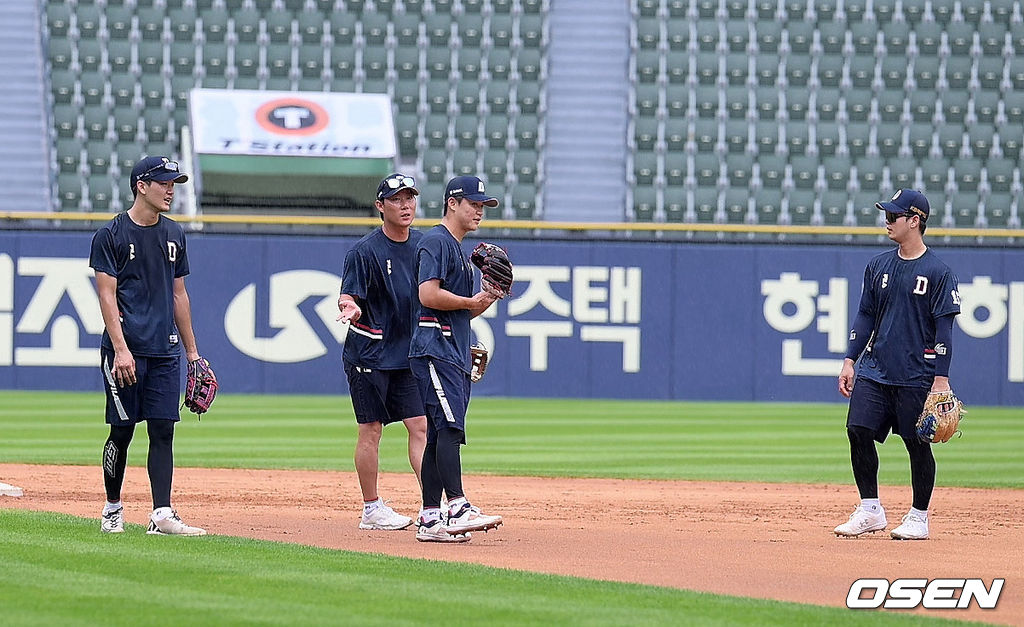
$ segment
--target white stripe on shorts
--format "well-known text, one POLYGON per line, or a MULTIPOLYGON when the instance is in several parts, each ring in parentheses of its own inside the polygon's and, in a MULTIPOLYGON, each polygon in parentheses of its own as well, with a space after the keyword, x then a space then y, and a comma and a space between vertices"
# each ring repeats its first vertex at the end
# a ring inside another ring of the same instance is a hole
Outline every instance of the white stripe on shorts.
POLYGON ((432 383, 439 402, 445 414, 447 421, 453 423, 455 422, 455 418, 436 371, 432 362, 428 361, 428 367, 432 383))
POLYGON ((128 421, 129 419, 117 391, 117 387, 113 377, 110 364, 109 364, 104 361, 102 365, 104 374, 109 386, 114 404, 122 421, 128 421))

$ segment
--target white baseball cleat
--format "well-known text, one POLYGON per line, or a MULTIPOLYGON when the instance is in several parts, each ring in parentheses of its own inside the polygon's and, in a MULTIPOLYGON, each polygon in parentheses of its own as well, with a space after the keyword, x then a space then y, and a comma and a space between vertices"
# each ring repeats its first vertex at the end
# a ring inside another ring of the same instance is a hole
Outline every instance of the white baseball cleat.
POLYGON ((909 513, 902 518, 902 524, 891 531, 891 538, 899 540, 923 540, 929 538, 928 520, 926 516, 922 517, 913 513, 909 513))
POLYGON ((124 529, 123 506, 110 511, 102 513, 101 520, 101 530, 106 533, 123 533, 124 529))
POLYGON ((421 519, 417 522, 419 526, 416 535, 417 540, 423 542, 460 543, 470 541, 471 535, 465 532, 459 533, 454 533, 449 530, 442 521, 438 520, 427 523, 421 519))
POLYGON ((457 533, 476 531, 485 531, 496 528, 501 525, 503 521, 501 516, 484 515, 478 508, 473 506, 466 502, 461 507, 457 513, 449 515, 447 526, 450 532, 457 533))
POLYGON ((396 513, 392 508, 382 503, 368 514, 364 511, 361 521, 359 525, 359 529, 368 530, 399 530, 404 529, 413 523, 412 518, 396 513))
POLYGON ((184 523, 173 509, 170 514, 163 518, 156 518, 156 513, 150 515, 150 524, 146 534, 157 535, 201 536, 206 535, 206 531, 202 528, 190 526, 184 523))
POLYGON ((837 536, 856 537, 865 533, 880 531, 886 529, 887 523, 884 511, 880 506, 878 513, 873 513, 859 505, 852 514, 847 522, 838 526, 833 530, 837 536))

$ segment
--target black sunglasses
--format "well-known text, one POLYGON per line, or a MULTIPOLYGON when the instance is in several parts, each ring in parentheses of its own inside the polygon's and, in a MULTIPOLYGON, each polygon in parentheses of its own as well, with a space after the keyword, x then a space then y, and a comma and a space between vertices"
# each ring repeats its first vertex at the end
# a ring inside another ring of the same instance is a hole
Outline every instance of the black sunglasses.
POLYGON ((890 224, 894 223, 900 218, 907 218, 912 217, 906 214, 899 214, 887 211, 886 210, 885 215, 886 222, 890 224))

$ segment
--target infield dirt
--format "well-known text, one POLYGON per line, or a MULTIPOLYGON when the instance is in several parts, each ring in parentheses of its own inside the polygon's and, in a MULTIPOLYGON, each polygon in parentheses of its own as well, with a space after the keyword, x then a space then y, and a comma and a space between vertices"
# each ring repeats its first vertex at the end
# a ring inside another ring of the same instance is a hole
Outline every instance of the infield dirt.
MULTIPOLYGON (((858 501, 854 486, 467 476, 465 484, 469 499, 487 513, 502 514, 505 525, 457 546, 417 543, 413 527, 397 532, 359 531, 360 504, 355 473, 341 472, 178 468, 175 475, 175 507, 186 521, 206 528, 211 533, 417 558, 471 562, 498 567, 671 587, 733 595, 844 607, 851 583, 858 578, 961 578, 1006 579, 997 610, 917 610, 931 616, 1024 626, 1024 490, 936 488, 931 513, 930 541, 892 541, 886 531, 849 540, 835 537, 831 529, 846 519, 858 501)), ((24 488, 24 497, 0 497, 0 507, 60 512, 98 519, 103 500, 100 467, 0 464, 0 480, 24 488)), ((144 524, 151 508, 146 469, 132 466, 127 473, 124 495, 126 522, 144 524)), ((382 474, 381 493, 397 511, 414 517, 420 499, 412 474, 382 474)), ((881 496, 892 529, 909 507, 910 487, 881 486, 881 496)))

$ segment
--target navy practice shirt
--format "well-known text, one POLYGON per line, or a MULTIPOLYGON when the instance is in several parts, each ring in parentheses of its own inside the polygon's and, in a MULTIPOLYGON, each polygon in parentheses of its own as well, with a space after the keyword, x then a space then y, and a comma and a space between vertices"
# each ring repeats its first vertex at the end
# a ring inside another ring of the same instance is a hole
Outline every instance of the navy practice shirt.
MULTIPOLYGON (((128 348, 134 355, 149 357, 176 356, 180 351, 179 337, 174 320, 173 280, 189 274, 185 237, 182 227, 162 214, 153 226, 138 226, 126 212, 119 214, 94 234, 91 247, 90 268, 117 278, 116 298, 123 332, 128 348)), ((101 340, 103 348, 113 349, 109 335, 105 329, 101 340)))
POLYGON ((957 278, 948 267, 929 249, 919 258, 910 260, 900 258, 897 249, 873 257, 865 271, 860 310, 874 321, 872 337, 860 360, 858 375, 880 383, 917 387, 930 387, 935 377, 935 353, 945 348, 935 344, 935 320, 943 316, 960 314, 960 301, 957 278))
MULTIPOLYGON (((470 328, 470 312, 466 309, 451 311, 436 310, 419 304, 418 325, 414 328, 409 357, 430 357, 456 365, 468 374, 469 368, 471 335, 470 328)), ((417 268, 418 284, 435 279, 439 279, 441 288, 459 296, 473 297, 473 267, 462 251, 461 245, 443 224, 430 229, 421 240, 417 253, 417 268)))
POLYGON ((411 229, 408 241, 398 242, 389 239, 379 228, 360 239, 345 257, 341 292, 354 297, 362 312, 358 321, 352 323, 344 345, 343 358, 346 363, 356 366, 380 369, 408 369, 410 340, 418 303, 415 269, 416 249, 424 234, 411 229))

